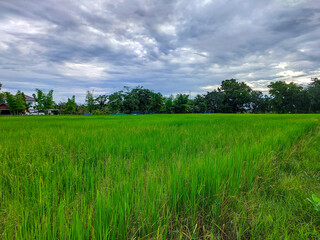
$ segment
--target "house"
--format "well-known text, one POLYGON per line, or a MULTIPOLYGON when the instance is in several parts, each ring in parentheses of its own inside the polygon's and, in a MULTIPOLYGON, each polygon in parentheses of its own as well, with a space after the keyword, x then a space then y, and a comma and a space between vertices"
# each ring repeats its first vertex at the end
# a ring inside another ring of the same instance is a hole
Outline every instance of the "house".
POLYGON ((5 102, 1 102, 0 105, 0 115, 10 115, 10 112, 9 107, 5 102))
POLYGON ((25 95, 25 98, 27 106, 29 106, 30 109, 34 109, 36 105, 36 100, 34 98, 27 95, 25 95))
MULTIPOLYGON (((26 104, 27 110, 26 108, 26 112, 29 112, 29 110, 34 111, 35 111, 36 102, 34 98, 27 95, 25 95, 26 104)), ((1 102, 0 105, 0 115, 9 115, 11 114, 8 104, 5 102, 1 102)))

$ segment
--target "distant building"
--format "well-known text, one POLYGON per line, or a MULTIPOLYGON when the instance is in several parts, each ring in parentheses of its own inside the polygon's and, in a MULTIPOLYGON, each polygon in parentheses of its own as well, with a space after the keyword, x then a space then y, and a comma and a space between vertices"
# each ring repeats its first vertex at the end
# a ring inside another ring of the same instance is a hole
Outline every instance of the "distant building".
POLYGON ((0 105, 0 115, 10 115, 10 112, 9 107, 5 102, 1 102, 0 105))
MULTIPOLYGON (((26 110, 26 112, 32 111, 35 111, 36 103, 36 102, 34 98, 27 95, 25 95, 26 105, 27 109, 26 110)), ((1 102, 0 105, 0 115, 10 115, 11 113, 8 104, 5 102, 1 102)), ((6 100, 5 98, 4 100, 6 100)))
POLYGON ((36 105, 36 102, 34 98, 27 95, 25 95, 25 99, 26 99, 27 106, 31 106, 28 108, 33 109, 34 109, 36 105))

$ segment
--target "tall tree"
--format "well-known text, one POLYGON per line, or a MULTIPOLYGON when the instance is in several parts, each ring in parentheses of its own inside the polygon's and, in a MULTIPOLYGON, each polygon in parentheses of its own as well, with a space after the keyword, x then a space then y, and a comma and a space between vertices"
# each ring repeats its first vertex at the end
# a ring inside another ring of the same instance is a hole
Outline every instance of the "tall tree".
POLYGON ((75 100, 75 96, 73 94, 72 98, 68 98, 68 101, 64 104, 63 109, 64 112, 67 113, 75 113, 77 109, 77 105, 75 100))
POLYGON ((174 100, 173 104, 173 108, 175 113, 187 113, 189 109, 188 103, 189 99, 189 95, 185 94, 177 94, 176 98, 174 100))
POLYGON ((139 107, 139 101, 137 97, 131 90, 130 87, 126 86, 124 87, 123 96, 123 112, 127 113, 131 113, 133 111, 137 111, 139 107))
POLYGON ((5 95, 6 101, 8 105, 11 112, 11 113, 16 114, 17 114, 18 110, 17 112, 17 106, 15 97, 10 93, 9 92, 5 92, 5 95))
POLYGON ((203 113, 207 111, 207 105, 205 99, 206 98, 202 95, 198 94, 191 102, 189 105, 190 105, 191 111, 193 113, 203 113))
POLYGON ((228 112, 234 113, 248 111, 246 110, 250 107, 251 99, 251 93, 252 89, 246 84, 243 82, 239 82, 238 83, 236 79, 229 79, 231 80, 226 80, 222 81, 221 86, 221 87, 217 89, 225 94, 225 96, 223 102, 225 106, 225 111, 228 112))
POLYGON ((94 111, 95 105, 95 99, 92 92, 88 91, 87 92, 87 93, 85 101, 86 104, 89 112, 92 113, 93 109, 94 111))
POLYGON ((135 87, 137 88, 130 89, 129 87, 125 87, 124 99, 123 103, 124 107, 124 110, 128 113, 132 112, 133 111, 146 112, 150 111, 151 107, 152 96, 152 92, 151 91, 140 86, 135 87))
POLYGON ((100 109, 103 109, 107 104, 108 96, 106 95, 99 95, 98 98, 97 96, 95 100, 98 104, 100 109))
POLYGON ((1 92, 2 84, 1 82, 0 85, 0 103, 3 102, 4 102, 5 96, 5 94, 1 92))
POLYGON ((26 110, 26 101, 24 93, 20 91, 17 91, 16 96, 15 94, 15 99, 16 111, 20 113, 26 110))
POLYGON ((307 112, 307 109, 310 104, 308 104, 308 100, 307 95, 305 91, 301 86, 297 86, 296 84, 292 82, 288 84, 283 81, 279 81, 275 82, 271 82, 269 86, 269 92, 271 96, 270 105, 272 111, 279 113, 292 113, 307 112))
POLYGON ((109 102, 108 100, 108 105, 112 113, 122 112, 123 108, 123 91, 117 91, 119 92, 115 92, 108 96, 109 102))
POLYGON ((46 94, 44 94, 45 98, 44 96, 44 108, 47 109, 52 109, 55 103, 54 104, 53 97, 53 90, 51 90, 46 94))
POLYGON ((270 98, 267 96, 266 95, 264 96, 261 91, 252 91, 251 94, 251 103, 250 108, 253 113, 265 113, 269 111, 269 104, 270 98))
POLYGON ((159 92, 157 93, 153 93, 152 96, 151 104, 151 108, 150 110, 154 112, 158 113, 163 110, 163 106, 164 102, 163 101, 164 99, 161 93, 159 92))
POLYGON ((173 95, 169 95, 171 96, 164 98, 164 109, 166 113, 173 113, 173 99, 174 99, 173 95))
POLYGON ((206 105, 207 106, 207 110, 213 113, 219 113, 231 111, 225 106, 224 101, 225 95, 224 93, 220 91, 215 90, 210 92, 209 92, 204 96, 206 105))
POLYGON ((54 104, 53 97, 53 90, 50 90, 47 94, 42 91, 43 90, 37 89, 36 90, 36 94, 33 94, 34 100, 35 98, 37 105, 36 103, 36 107, 39 111, 40 110, 44 111, 48 109, 52 109, 55 103, 54 104))
POLYGON ((33 94, 33 98, 35 99, 36 103, 36 109, 40 110, 44 110, 45 109, 44 104, 44 100, 45 96, 43 95, 45 95, 42 90, 38 89, 36 89, 36 94, 33 94))
POLYGON ((312 112, 320 112, 320 79, 316 78, 312 78, 307 90, 308 94, 310 97, 310 107, 312 112))

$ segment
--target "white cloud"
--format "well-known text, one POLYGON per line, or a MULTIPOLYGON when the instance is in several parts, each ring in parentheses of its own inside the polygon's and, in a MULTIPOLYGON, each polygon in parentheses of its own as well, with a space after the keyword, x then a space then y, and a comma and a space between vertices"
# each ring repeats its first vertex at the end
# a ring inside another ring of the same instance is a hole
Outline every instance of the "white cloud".
POLYGON ((0 26, 0 32, 15 33, 35 35, 38 34, 44 34, 48 32, 51 29, 56 27, 54 24, 41 21, 37 21, 18 19, 9 19, 5 20, 2 20, 2 22, 0 26))
POLYGON ((298 71, 286 70, 288 71, 283 71, 276 74, 276 76, 283 77, 287 78, 298 77, 302 75, 304 75, 306 74, 302 71, 298 71))
POLYGON ((219 85, 208 85, 206 86, 200 87, 200 89, 208 91, 211 91, 215 90, 219 87, 221 86, 219 85))
POLYGON ((280 63, 276 65, 274 63, 274 68, 283 69, 285 69, 288 65, 288 63, 286 62, 280 62, 280 63))
POLYGON ((70 77, 76 77, 94 79, 100 79, 105 78, 108 76, 106 72, 106 68, 104 66, 93 64, 95 63, 82 63, 66 62, 61 66, 60 65, 59 70, 62 75, 70 77))
POLYGON ((163 24, 162 24, 158 26, 159 31, 162 33, 170 35, 176 36, 176 27, 174 25, 167 23, 163 24))

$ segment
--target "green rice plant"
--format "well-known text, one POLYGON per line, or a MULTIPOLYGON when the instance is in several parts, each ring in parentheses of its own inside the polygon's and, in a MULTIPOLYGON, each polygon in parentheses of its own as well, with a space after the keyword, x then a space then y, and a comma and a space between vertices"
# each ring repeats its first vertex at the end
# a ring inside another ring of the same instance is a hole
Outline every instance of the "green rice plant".
POLYGON ((187 115, 90 116, 40 116, 0 118, 0 192, 0 236, 4 239, 192 239, 204 238, 208 239, 221 238, 228 228, 225 224, 228 216, 237 203, 231 199, 249 191, 255 183, 259 171, 267 170, 273 167, 271 159, 280 154, 318 126, 319 115, 281 115, 191 114, 187 115))

